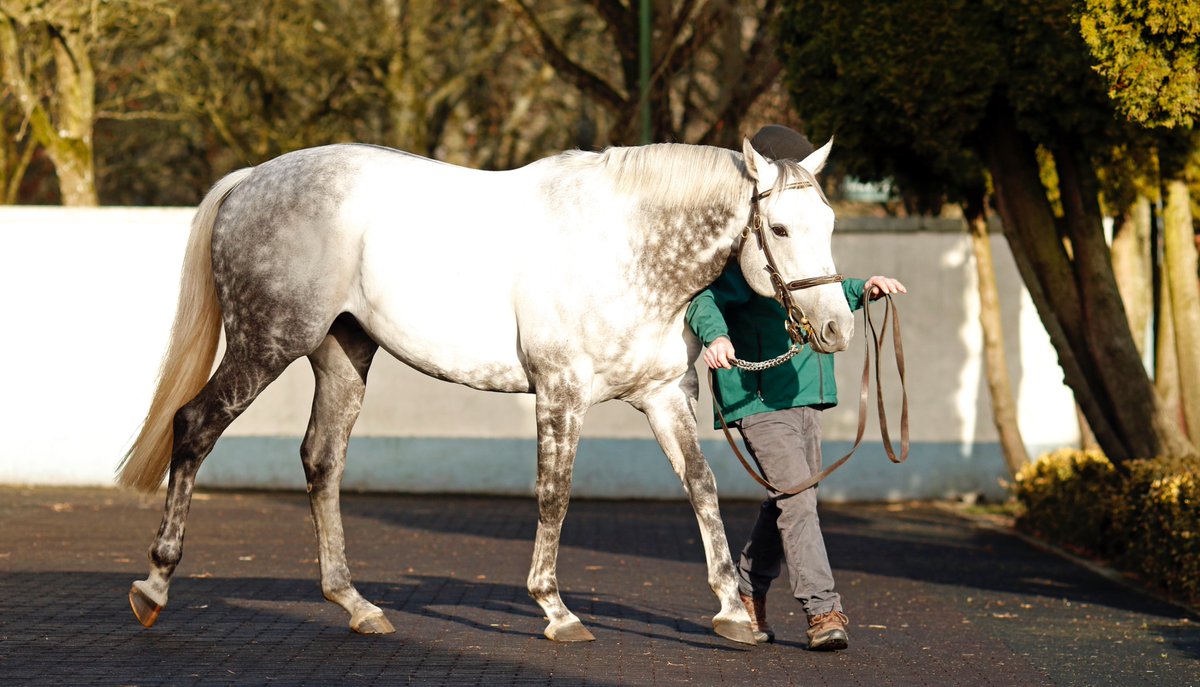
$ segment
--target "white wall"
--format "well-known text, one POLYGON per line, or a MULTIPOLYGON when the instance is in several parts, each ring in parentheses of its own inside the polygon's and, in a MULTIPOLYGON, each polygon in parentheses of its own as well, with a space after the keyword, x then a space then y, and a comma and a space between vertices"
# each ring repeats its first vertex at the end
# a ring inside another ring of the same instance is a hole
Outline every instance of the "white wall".
MULTIPOLYGON (((145 412, 174 311, 177 283, 191 209, 88 209, 0 207, 0 307, 5 323, 0 359, 6 362, 0 408, 6 438, 0 446, 0 483, 106 485, 145 412)), ((835 235, 835 260, 846 275, 888 274, 904 281, 911 293, 900 300, 907 363, 913 451, 908 464, 892 467, 882 452, 873 418, 864 448, 821 489, 825 499, 935 498, 974 490, 996 494, 1003 469, 983 374, 974 269, 968 238, 951 222, 949 230, 913 230, 911 221, 882 228, 846 220, 835 235)), ((346 488, 433 492, 532 493, 535 448, 532 396, 481 393, 421 376, 380 352, 373 367, 364 410, 355 431, 345 483, 346 488)), ((214 486, 303 487, 298 448, 311 404, 312 377, 303 359, 294 364, 226 433, 200 473, 200 483, 214 486)), ((1033 453, 1078 441, 1072 400, 1046 335, 1016 273, 1004 239, 993 241, 1010 367, 1018 394, 1021 430, 1033 453)), ((576 474, 576 495, 681 498, 681 489, 655 444, 642 415, 620 402, 595 406, 586 421, 576 474)), ((826 458, 830 461, 850 446, 857 420, 855 397, 863 356, 861 330, 848 353, 839 354, 838 378, 843 404, 825 414, 826 458)), ((755 497, 762 491, 743 474, 712 424, 707 396, 700 402, 704 446, 724 495, 755 497)), ((884 379, 889 392, 893 441, 899 437, 895 376, 884 379)))

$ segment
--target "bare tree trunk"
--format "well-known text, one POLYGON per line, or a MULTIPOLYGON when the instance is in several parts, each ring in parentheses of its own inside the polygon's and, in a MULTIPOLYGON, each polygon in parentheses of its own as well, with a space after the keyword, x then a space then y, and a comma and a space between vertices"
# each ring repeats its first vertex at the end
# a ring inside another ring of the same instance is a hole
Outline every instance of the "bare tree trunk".
POLYGON ((1140 195, 1129 214, 1119 225, 1113 238, 1111 250, 1114 273, 1125 309, 1130 329, 1140 354, 1145 358, 1146 350, 1146 335, 1150 324, 1153 307, 1153 285, 1150 252, 1150 200, 1140 195))
MULTIPOLYGON (((18 35, 18 22, 12 15, 0 15, 0 63, 5 84, 16 94, 19 105, 29 121, 31 133, 53 162, 58 179, 63 204, 70 206, 93 206, 98 204, 93 153, 93 134, 95 115, 95 80, 83 26, 62 25, 52 27, 51 38, 55 75, 50 105, 44 103, 23 62, 18 35)), ((27 32, 32 27, 22 26, 27 32)))
POLYGON ((1093 380, 1092 389, 1100 393, 1106 416, 1132 455, 1139 457, 1153 457, 1160 451, 1160 439, 1147 430, 1146 418, 1155 412, 1157 399, 1127 324, 1127 318, 1113 272, 1110 251, 1104 240, 1098 200, 1098 182, 1091 167, 1070 139, 1060 139, 1054 154, 1066 224, 1073 250, 1073 265, 1081 309, 1084 339, 1091 355, 1097 377, 1093 380))
POLYGON ((1078 308, 1079 297, 1072 266, 1058 235, 1052 212, 1039 176, 1039 170, 1032 143, 1017 128, 1008 105, 998 105, 989 113, 983 155, 991 175, 1007 239, 1021 275, 1056 351, 1068 386, 1074 391, 1076 401, 1088 418, 1098 441, 1110 459, 1119 463, 1135 457, 1105 417, 1105 412, 1090 385, 1096 374, 1084 343, 1078 308))
POLYGON ((1079 448, 1084 451, 1101 449, 1094 432, 1092 430, 1080 406, 1075 404, 1076 417, 1079 430, 1079 448))
POLYGON ((1040 182, 1033 144, 1017 127, 1010 107, 1000 103, 989 112, 983 154, 991 174, 1013 255, 1058 355, 1066 380, 1105 454, 1118 465, 1134 458, 1151 457, 1162 454, 1191 454, 1195 451, 1161 405, 1130 336, 1099 222, 1099 211, 1090 195, 1094 186, 1068 145, 1063 145, 1056 158, 1072 247, 1070 258, 1059 239, 1050 206, 1040 182))
POLYGON ((985 355, 985 369, 992 407, 993 417, 1010 477, 1015 478, 1018 471, 1030 461, 1020 431, 1004 347, 1004 340, 1000 306, 982 191, 972 195, 964 206, 964 217, 971 240, 977 272, 980 303, 980 319, 985 355))
POLYGON ((98 206, 95 176, 93 137, 95 122, 95 77, 82 26, 65 28, 53 41, 56 72, 56 88, 59 100, 57 136, 47 137, 52 143, 43 143, 55 163, 64 205, 73 206, 98 206))
POLYGON ((1184 180, 1176 178, 1166 181, 1164 220, 1164 264, 1170 299, 1178 366, 1180 400, 1189 436, 1195 441, 1200 435, 1200 288, 1197 281, 1197 252, 1194 237, 1188 187, 1184 180))
POLYGON ((1181 399, 1179 369, 1170 289, 1165 280, 1160 284, 1158 328, 1156 335, 1155 378, 1156 391, 1162 400, 1164 412, 1177 423, 1182 432, 1185 424, 1181 399))

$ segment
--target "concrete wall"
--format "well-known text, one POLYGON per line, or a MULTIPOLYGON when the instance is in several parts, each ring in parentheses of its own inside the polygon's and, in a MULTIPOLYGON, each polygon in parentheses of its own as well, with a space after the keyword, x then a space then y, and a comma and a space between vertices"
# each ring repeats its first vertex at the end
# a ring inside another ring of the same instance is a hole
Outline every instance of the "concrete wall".
MULTIPOLYGON (((89 209, 0 207, 0 309, 5 321, 0 353, 5 365, 0 410, 5 435, 0 447, 0 483, 107 485, 146 408, 173 315, 180 267, 191 209, 89 209)), ((908 371, 913 449, 908 463, 895 467, 884 456, 874 418, 859 454, 821 487, 822 498, 833 500, 928 498, 977 491, 997 495, 1004 467, 991 417, 981 354, 977 294, 970 245, 956 222, 869 222, 842 221, 833 249, 839 269, 847 275, 889 274, 905 281, 911 293, 900 300, 908 371)), ((532 396, 482 393, 421 376, 380 352, 372 371, 364 411, 354 433, 344 485, 347 489, 532 494, 535 447, 532 396)), ((293 366, 228 430, 200 472, 199 483, 210 486, 304 488, 297 449, 307 421, 313 384, 306 360, 293 366)), ((1011 374, 1017 391, 1022 432, 1033 453, 1078 441, 1072 400, 1052 350, 1001 237, 994 245, 1011 374)), ((680 498, 683 492, 640 414, 620 402, 593 407, 586 423, 576 468, 575 493, 582 496, 680 498)), ((824 414, 827 461, 848 450, 858 418, 854 396, 863 356, 861 315, 851 350, 838 356, 838 382, 844 404, 824 414)), ((758 497, 762 490, 745 475, 711 424, 710 402, 705 394, 699 406, 704 448, 725 497, 758 497)), ((894 375, 885 380, 895 429, 899 408, 894 375)))

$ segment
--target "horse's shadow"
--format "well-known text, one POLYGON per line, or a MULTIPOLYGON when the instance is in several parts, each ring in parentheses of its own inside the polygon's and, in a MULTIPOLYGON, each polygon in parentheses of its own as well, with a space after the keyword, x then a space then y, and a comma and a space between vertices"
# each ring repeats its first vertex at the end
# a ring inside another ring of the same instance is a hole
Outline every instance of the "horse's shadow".
MULTIPOLYGON (((695 513, 686 501, 640 501, 633 503, 578 499, 571 502, 561 533, 560 545, 611 554, 704 564, 704 554, 695 513)), ((366 518, 391 526, 445 534, 474 536, 528 543, 534 541, 539 514, 536 501, 530 498, 417 496, 405 496, 399 508, 393 498, 371 494, 345 494, 342 501, 342 513, 345 518, 366 518), (456 498, 455 508, 447 508, 447 498, 456 498)), ((751 530, 758 505, 735 501, 733 506, 722 506, 722 515, 730 544, 738 545, 751 530)))
MULTIPOLYGON (((516 634, 540 638, 545 619, 524 588, 502 583, 478 582, 440 576, 409 575, 399 584, 358 584, 360 591, 387 611, 392 609, 495 634, 516 634), (509 620, 503 623, 484 622, 466 616, 481 611, 493 615, 495 620, 509 620), (479 603, 450 605, 444 598, 475 598, 488 597, 479 603), (389 602, 390 596, 400 592, 404 595, 415 600, 398 607, 389 602), (463 614, 454 611, 467 608, 463 614)), ((604 629, 620 635, 636 634, 647 639, 673 641, 695 648, 738 651, 738 647, 715 637, 711 628, 644 605, 633 605, 615 600, 611 595, 601 593, 577 594, 562 592, 564 602, 580 616, 586 626, 600 634, 604 629)))
MULTIPOLYGON (((0 616, 0 636, 34 632, 50 635, 92 633, 108 636, 122 623, 137 633, 171 633, 174 628, 187 627, 190 633, 229 633, 235 628, 271 627, 284 637, 298 633, 318 635, 329 631, 350 633, 347 615, 338 607, 323 600, 316 580, 281 577, 180 578, 173 586, 171 600, 153 629, 142 631, 131 614, 126 598, 130 577, 121 573, 54 572, 7 573, 0 584, 0 598, 30 600, 9 602, 0 616), (38 590, 57 589, 60 603, 73 613, 39 617, 30 628, 29 618, 38 615, 38 609, 19 607, 44 596, 38 590)), ((487 581, 478 581, 445 576, 409 574, 391 582, 360 581, 355 584, 365 597, 383 608, 398 630, 396 637, 403 642, 426 640, 473 631, 541 640, 545 619, 523 586, 487 581)), ((743 649, 716 636, 710 627, 671 615, 648 604, 625 603, 601 592, 582 595, 564 593, 564 599, 600 639, 633 633, 649 640, 687 645, 694 648, 736 651, 743 649)))
MULTIPOLYGON (((442 577, 407 578, 396 584, 369 582, 358 585, 370 598, 381 601, 397 628, 396 634, 365 637, 350 632, 344 611, 323 600, 313 580, 285 578, 185 578, 173 590, 171 602, 153 628, 144 629, 136 622, 125 599, 130 577, 124 573, 55 572, 16 572, 0 577, 0 684, 130 684, 147 680, 164 684, 285 684, 458 683, 464 675, 522 676, 548 685, 558 669, 553 654, 546 662, 524 660, 524 646, 542 623, 531 600, 529 609, 502 601, 486 601, 481 610, 458 614, 442 610, 439 602, 478 592, 501 596, 513 590, 442 577), (478 631, 515 635, 479 641, 478 631), (56 603, 56 612, 46 612, 46 600, 56 603), (477 619, 481 616, 499 621, 494 624, 477 619)), ((665 620, 639 608, 600 609, 604 612, 637 614, 661 625, 665 620)), ((693 647, 724 648, 687 635, 679 639, 693 647)), ((603 686, 617 683, 591 675, 588 682, 603 686)), ((674 640, 669 632, 652 632, 659 641, 674 640)))

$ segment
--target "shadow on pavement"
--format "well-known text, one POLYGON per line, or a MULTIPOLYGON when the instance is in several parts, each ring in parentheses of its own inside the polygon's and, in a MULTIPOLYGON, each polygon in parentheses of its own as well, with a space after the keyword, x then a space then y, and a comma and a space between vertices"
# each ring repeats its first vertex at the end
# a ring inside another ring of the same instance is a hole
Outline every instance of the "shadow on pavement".
MULTIPOLYGON (((170 601, 153 628, 141 629, 128 606, 127 594, 133 575, 118 573, 65 572, 17 572, 5 574, 0 584, 0 597, 7 599, 51 599, 65 611, 43 617, 33 605, 23 608, 6 602, 0 615, 0 639, 30 632, 30 625, 73 632, 79 627, 97 625, 106 633, 120 631, 133 635, 159 636, 184 631, 196 634, 210 633, 232 624, 259 628, 288 623, 315 624, 349 634, 347 613, 322 597, 318 580, 277 577, 179 578, 173 581, 170 601)), ((523 586, 428 575, 399 575, 395 582, 356 581, 356 586, 364 597, 382 608, 406 640, 421 632, 404 632, 429 618, 491 634, 542 639, 545 617, 523 586)), ((739 651, 714 634, 711 628, 670 614, 672 609, 655 609, 651 603, 624 603, 605 593, 563 593, 564 601, 591 629, 606 628, 664 641, 679 642, 699 649, 739 651), (625 622, 647 627, 628 627, 625 622)))
MULTIPOLYGON (((403 576, 395 582, 360 582, 357 586, 365 596, 382 607, 398 630, 394 635, 363 637, 349 631, 347 614, 322 598, 317 580, 278 578, 181 578, 174 582, 171 601, 153 629, 141 628, 131 614, 126 597, 131 578, 126 573, 14 572, 0 577, 0 680, 5 684, 161 683, 204 682, 342 684, 387 678, 420 682, 479 676, 478 685, 529 682, 547 685, 556 674, 524 655, 530 651, 552 662, 558 653, 576 648, 551 643, 540 635, 545 621, 523 587, 438 576, 403 576), (47 601, 58 611, 45 614, 47 601)), ((618 642, 632 634, 640 639, 632 643, 723 652, 735 656, 745 651, 715 636, 711 629, 642 605, 629 604, 596 595, 567 595, 566 601, 603 642, 618 642)), ((574 682, 601 685, 621 684, 582 658, 576 680, 559 665, 557 675, 574 682)), ((589 657, 604 646, 599 642, 585 650, 589 657)))
MULTIPOLYGON (((1149 629, 1162 637, 1181 653, 1192 659, 1200 660, 1200 630, 1194 626, 1184 627, 1161 625, 1153 625, 1149 629)), ((1196 668, 1200 672, 1200 664, 1196 668)))
POLYGON ((1190 614, 1180 608, 1127 588, 1066 560, 1034 548, 1015 536, 976 527, 955 515, 932 508, 920 508, 893 513, 880 506, 872 509, 881 517, 860 519, 852 524, 836 510, 823 517, 830 556, 835 567, 877 575, 903 578, 955 587, 1033 596, 1101 606, 1176 619, 1190 614))
MULTIPOLYGON (((973 589, 1041 596, 1177 618, 1183 613, 1179 608, 1140 594, 1129 594, 1117 584, 1003 533, 977 528, 964 519, 929 506, 890 506, 882 505, 854 505, 855 516, 843 505, 822 505, 821 520, 833 568, 973 589)), ((577 500, 571 504, 563 527, 562 546, 622 555, 704 564, 704 555, 694 514, 686 502, 637 502, 624 509, 619 502, 577 500), (680 539, 679 532, 693 534, 680 539)), ((359 495, 343 502, 345 516, 371 518, 396 526, 433 532, 532 541, 536 530, 537 508, 534 499, 464 499, 453 497, 419 497, 420 506, 397 510, 373 496, 359 495)), ((759 505, 755 502, 723 501, 722 513, 730 546, 738 550, 750 530, 759 505)))

